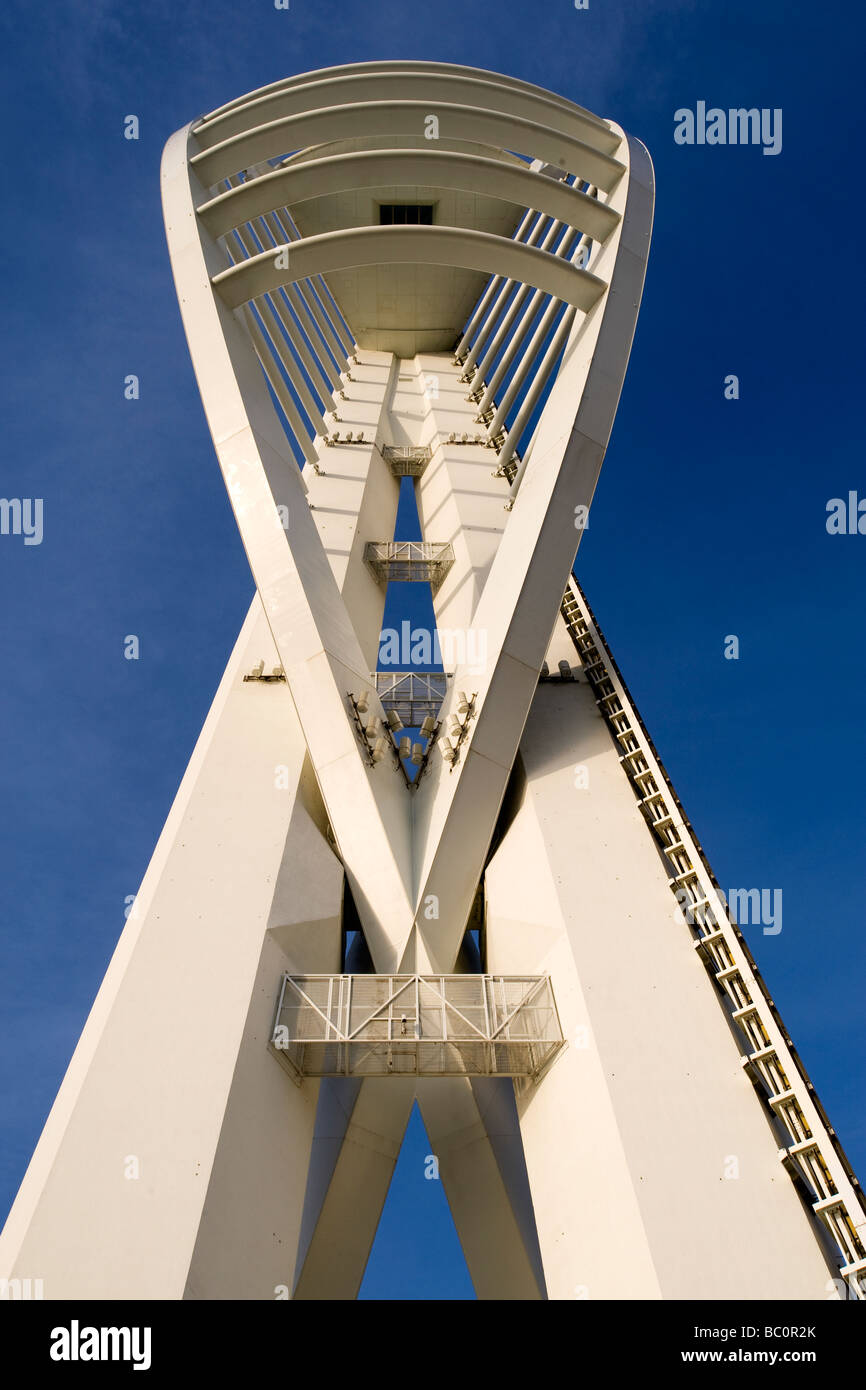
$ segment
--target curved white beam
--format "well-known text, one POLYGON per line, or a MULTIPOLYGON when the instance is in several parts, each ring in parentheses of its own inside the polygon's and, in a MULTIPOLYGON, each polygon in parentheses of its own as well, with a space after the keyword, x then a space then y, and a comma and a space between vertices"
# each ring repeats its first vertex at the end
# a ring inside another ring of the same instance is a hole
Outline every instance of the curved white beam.
MULTIPOLYGON (((488 384, 478 407, 479 418, 486 412, 494 389, 493 380, 487 380, 486 374, 508 334, 512 332, 516 318, 519 322, 507 351, 498 365, 495 375, 499 381, 504 375, 524 330, 519 320, 525 319, 530 322, 534 311, 524 308, 532 286, 520 284, 500 323, 491 337, 500 310, 505 304, 515 284, 511 279, 504 284, 483 331, 479 332, 476 340, 463 365, 463 378, 475 380, 471 371, 483 348, 483 356, 478 364, 479 380, 488 384)), ((540 249, 546 251, 562 230, 562 223, 554 222, 542 240, 540 249)), ((571 228, 557 249, 556 255, 561 256, 574 236, 581 237, 571 228)), ((537 290, 531 301, 536 305, 543 292, 537 290)), ((534 238, 540 231, 539 225, 527 242, 534 245, 534 238)))
POLYGON ((254 218, 284 206, 292 206, 309 199, 357 189, 424 186, 477 193, 533 208, 604 241, 620 219, 615 210, 568 184, 541 176, 527 167, 509 165, 490 157, 432 149, 412 151, 400 150, 351 152, 292 164, 239 185, 199 206, 198 213, 211 235, 217 237, 254 218))
MULTIPOLYGON (((192 156, 189 163, 205 188, 258 162, 336 140, 401 135, 423 136, 431 102, 424 100, 407 101, 369 101, 356 106, 335 106, 281 119, 233 136, 192 156)), ((435 113, 439 121, 440 138, 486 144, 505 150, 519 150, 594 182, 605 191, 611 191, 626 169, 621 162, 556 129, 502 112, 454 103, 439 103, 435 113)))
POLYGON ((577 113, 601 132, 612 129, 611 124, 578 104, 536 84, 507 75, 466 65, 418 60, 376 60, 333 66, 285 78, 237 98, 205 114, 192 124, 194 132, 223 115, 274 93, 302 86, 337 75, 376 74, 381 75, 396 71, 411 74, 415 78, 442 75, 479 77, 495 83, 508 92, 525 93, 545 98, 566 114, 577 113))
POLYGON ((489 233, 452 227, 384 226, 353 228, 309 237, 277 250, 265 251, 214 276, 211 282, 225 304, 233 309, 278 287, 317 275, 354 267, 385 264, 455 266, 484 273, 498 273, 524 282, 588 312, 606 289, 606 282, 550 253, 489 233), (283 258, 289 262, 286 268, 277 263, 283 258))
MULTIPOLYGON (((397 69, 378 73, 346 73, 341 70, 335 75, 257 96, 246 103, 207 120, 193 130, 198 144, 203 151, 251 129, 313 110, 342 105, 357 106, 369 100, 412 101, 418 93, 418 76, 397 69)), ((614 131, 546 96, 510 87, 484 76, 432 72, 425 73, 425 101, 435 109, 441 103, 507 110, 510 115, 554 128, 609 155, 614 153, 621 141, 614 131)))

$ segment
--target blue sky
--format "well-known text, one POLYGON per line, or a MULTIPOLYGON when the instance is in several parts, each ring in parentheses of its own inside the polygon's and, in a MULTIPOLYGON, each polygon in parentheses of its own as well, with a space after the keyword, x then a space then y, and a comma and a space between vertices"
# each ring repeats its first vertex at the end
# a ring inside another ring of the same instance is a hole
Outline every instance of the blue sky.
MULTIPOLYGON (((342 62, 398 56, 473 63, 539 83, 617 121, 649 145, 657 177, 656 223, 644 302, 620 408, 577 571, 721 885, 783 888, 785 925, 778 936, 747 933, 754 954, 855 1168, 866 1173, 863 881, 866 536, 828 536, 826 501, 866 487, 863 459, 862 208, 852 132, 861 119, 863 20, 856 8, 837 4, 592 0, 585 12, 562 0, 542 6, 293 1, 286 12, 265 1, 87 2, 54 7, 7 3, 0 17, 5 195, 3 496, 44 498, 44 543, 0 536, 2 676, 0 683, 0 765, 3 783, 0 1102, 0 1214, 10 1204, 123 924, 124 897, 136 891, 252 595, 252 583, 211 447, 181 328, 162 230, 157 167, 165 138, 195 115, 285 75, 342 62), (783 108, 783 152, 674 144, 674 111, 697 104, 783 108), (140 635, 141 660, 123 660, 125 634, 140 635), (140 376, 141 400, 123 400, 124 375, 140 376), (123 117, 139 115, 141 140, 123 140, 123 117), (739 375, 740 400, 723 399, 725 374, 739 375), (740 636, 740 660, 723 660, 726 635, 740 636)), ((414 1120, 364 1284, 366 1296, 471 1296, 439 1184, 422 1178, 426 1138, 414 1120)))

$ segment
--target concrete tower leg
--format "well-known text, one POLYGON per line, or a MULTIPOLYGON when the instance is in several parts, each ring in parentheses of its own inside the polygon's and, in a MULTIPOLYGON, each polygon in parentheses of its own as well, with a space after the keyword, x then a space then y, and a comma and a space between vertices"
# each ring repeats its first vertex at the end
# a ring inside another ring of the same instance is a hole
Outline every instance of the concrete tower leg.
POLYGON ((439 1173, 478 1299, 535 1300, 545 1297, 544 1276, 512 1084, 505 1078, 434 1079, 418 1081, 418 1102, 432 1148, 439 1161, 439 1173))
POLYGON ((294 1297, 299 1300, 324 1299, 354 1299, 358 1293, 414 1101, 415 1078, 384 1077, 357 1079, 327 1078, 321 1085, 298 1251, 294 1297))
POLYGON ((305 770, 306 750, 285 684, 242 681, 260 659, 268 670, 279 663, 260 601, 255 597, 133 908, 2 1236, 0 1275, 43 1278, 45 1298, 275 1297, 274 1286, 291 1282, 314 1130, 316 1085, 298 1088, 265 1049, 281 970, 297 968, 292 933, 317 937, 316 969, 339 970, 343 870, 327 842, 305 770), (293 910, 285 912, 286 873, 301 852, 309 874, 295 881, 293 910))
POLYGON ((540 685, 527 724, 509 797, 511 822, 486 871, 488 970, 507 973, 518 967, 553 974, 562 1027, 569 1044, 537 1086, 519 1091, 518 1110, 549 1295, 555 1298, 821 1299, 831 1272, 778 1155, 780 1141, 755 1099, 723 1009, 707 995, 711 988, 669 887, 667 871, 649 833, 589 685, 582 679, 540 685))

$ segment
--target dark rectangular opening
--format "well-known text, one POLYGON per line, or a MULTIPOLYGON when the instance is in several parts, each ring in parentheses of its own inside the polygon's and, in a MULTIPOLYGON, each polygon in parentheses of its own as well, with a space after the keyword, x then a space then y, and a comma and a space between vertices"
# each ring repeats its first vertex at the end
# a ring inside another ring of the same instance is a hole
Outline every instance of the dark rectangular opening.
POLYGON ((380 225, 433 225, 433 204, 380 204, 379 208, 380 216, 380 225))

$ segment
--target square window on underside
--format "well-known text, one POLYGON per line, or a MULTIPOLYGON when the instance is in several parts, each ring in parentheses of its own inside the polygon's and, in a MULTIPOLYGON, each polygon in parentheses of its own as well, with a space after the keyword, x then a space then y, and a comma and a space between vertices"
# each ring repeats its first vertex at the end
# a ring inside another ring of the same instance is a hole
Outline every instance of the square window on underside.
POLYGON ((433 204, 381 204, 379 208, 380 216, 380 225, 433 225, 433 204))

